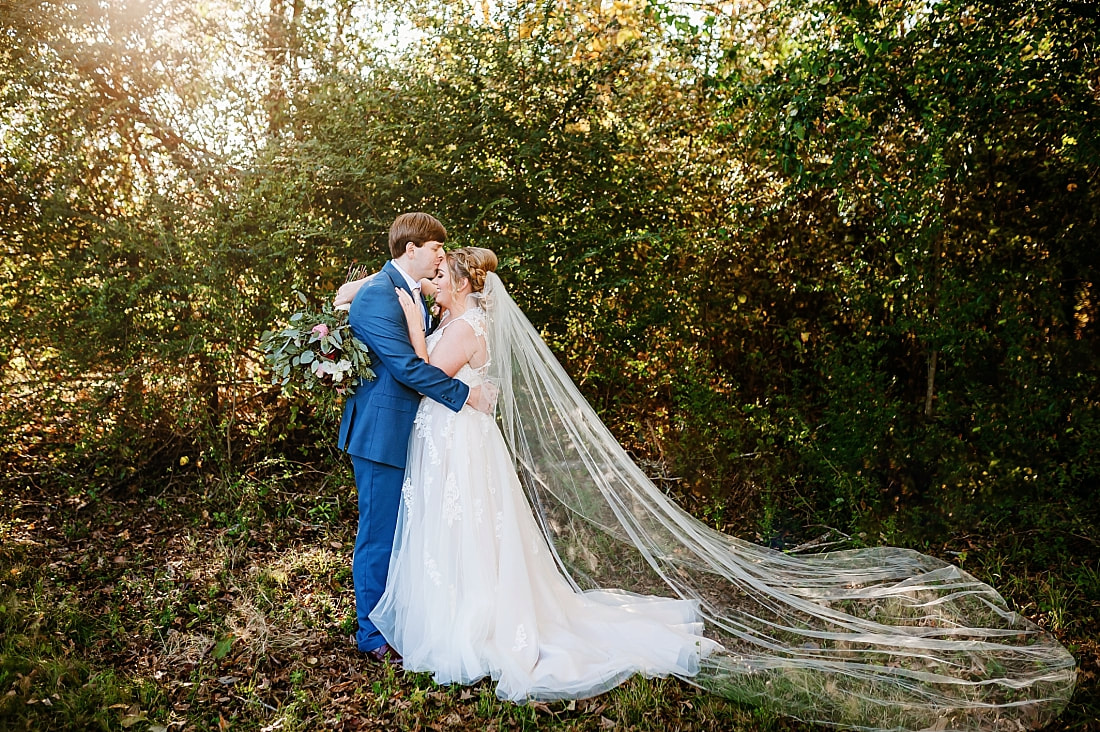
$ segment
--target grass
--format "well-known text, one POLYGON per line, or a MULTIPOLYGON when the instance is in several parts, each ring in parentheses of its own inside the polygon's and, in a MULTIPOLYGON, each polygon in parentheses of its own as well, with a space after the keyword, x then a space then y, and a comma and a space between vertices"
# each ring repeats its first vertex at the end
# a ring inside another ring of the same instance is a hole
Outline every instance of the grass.
MULTIPOLYGON (((355 525, 354 487, 347 473, 272 462, 241 476, 200 475, 192 484, 176 481, 162 493, 88 497, 48 488, 3 488, 4 515, 0 519, 0 730, 234 730, 263 732, 327 729, 606 730, 814 730, 767 710, 738 705, 675 679, 633 680, 595 699, 520 706, 498 700, 489 681, 470 687, 439 687, 425 674, 414 674, 367 662, 348 642, 355 616, 349 564, 355 525)), ((1099 730, 1100 614, 1100 550, 1089 554, 1044 551, 1042 538, 992 532, 930 550, 961 560, 968 571, 998 587, 1022 613, 1057 634, 1078 659, 1080 674, 1074 702, 1049 730, 1099 730)))

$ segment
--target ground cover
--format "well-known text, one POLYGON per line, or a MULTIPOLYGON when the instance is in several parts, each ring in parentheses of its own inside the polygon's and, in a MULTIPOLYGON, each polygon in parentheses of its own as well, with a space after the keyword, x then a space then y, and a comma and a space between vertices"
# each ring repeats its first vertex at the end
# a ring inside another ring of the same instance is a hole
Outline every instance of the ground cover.
MULTIPOLYGON (((349 558, 355 523, 354 488, 347 471, 279 461, 231 477, 194 471, 187 480, 165 478, 165 489, 92 495, 32 481, 2 488, 4 512, 0 519, 0 730, 128 729, 147 730, 477 729, 628 730, 809 730, 813 727, 721 700, 678 680, 633 681, 599 698, 575 702, 518 706, 496 700, 489 682, 470 687, 439 687, 425 674, 412 674, 368 662, 348 641, 355 622, 349 558)), ((1076 536, 1077 552, 1057 554, 1042 550, 1052 537, 977 532, 927 550, 963 564, 969 571, 997 586, 1025 615, 1055 632, 1079 660, 1080 676, 1073 703, 1050 730, 1100 729, 1100 554, 1094 537, 1076 536)))

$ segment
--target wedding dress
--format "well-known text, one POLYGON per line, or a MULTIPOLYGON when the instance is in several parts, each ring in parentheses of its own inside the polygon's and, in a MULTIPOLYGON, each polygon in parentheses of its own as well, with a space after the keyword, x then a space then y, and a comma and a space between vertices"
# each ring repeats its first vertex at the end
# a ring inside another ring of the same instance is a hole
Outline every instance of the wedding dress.
POLYGON ((498 694, 514 700, 576 697, 599 693, 636 671, 652 675, 673 674, 727 698, 763 706, 801 720, 862 730, 1016 730, 1039 727, 1054 719, 1071 697, 1076 677, 1074 658, 1049 634, 1011 610, 996 591, 959 568, 914 551, 888 547, 799 555, 778 552, 714 531, 683 511, 648 479, 603 425, 495 275, 490 272, 478 308, 467 317, 488 340, 491 358, 479 371, 465 366, 458 377, 473 384, 487 379, 500 387, 496 421, 468 408, 456 415, 424 399, 418 412, 387 592, 371 617, 413 670, 433 670, 438 681, 468 683, 489 674, 498 679, 498 694))
MULTIPOLYGON (((637 673, 653 676, 697 674, 701 657, 718 645, 703 637, 697 602, 635 595, 627 592, 596 590, 580 593, 558 568, 523 491, 506 445, 494 419, 468 406, 457 413, 425 397, 416 415, 387 586, 371 618, 393 647, 403 655, 405 669, 433 672, 436 682, 469 684, 489 675, 497 680, 497 696, 515 701, 583 698, 599 694, 637 673)), ((433 333, 426 342, 430 354, 446 329, 463 319, 484 339, 485 312, 475 306, 433 333)), ((483 383, 489 364, 475 370, 467 363, 455 377, 471 385, 483 383)))

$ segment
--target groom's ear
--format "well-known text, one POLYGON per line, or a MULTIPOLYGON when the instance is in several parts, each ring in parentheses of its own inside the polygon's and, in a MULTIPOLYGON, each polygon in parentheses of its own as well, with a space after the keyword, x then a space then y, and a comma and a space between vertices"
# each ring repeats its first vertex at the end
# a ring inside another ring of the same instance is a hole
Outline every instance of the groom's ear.
POLYGON ((405 253, 410 254, 414 252, 417 247, 414 241, 408 241, 405 245, 405 253))

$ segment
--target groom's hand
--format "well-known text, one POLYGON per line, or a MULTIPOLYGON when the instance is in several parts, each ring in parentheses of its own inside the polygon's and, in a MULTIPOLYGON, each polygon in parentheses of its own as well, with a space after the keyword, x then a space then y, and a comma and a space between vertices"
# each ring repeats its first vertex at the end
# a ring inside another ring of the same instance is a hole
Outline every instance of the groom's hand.
POLYGON ((483 384, 471 386, 466 403, 478 410, 488 415, 492 415, 496 405, 498 393, 497 387, 491 383, 487 382, 483 384))

